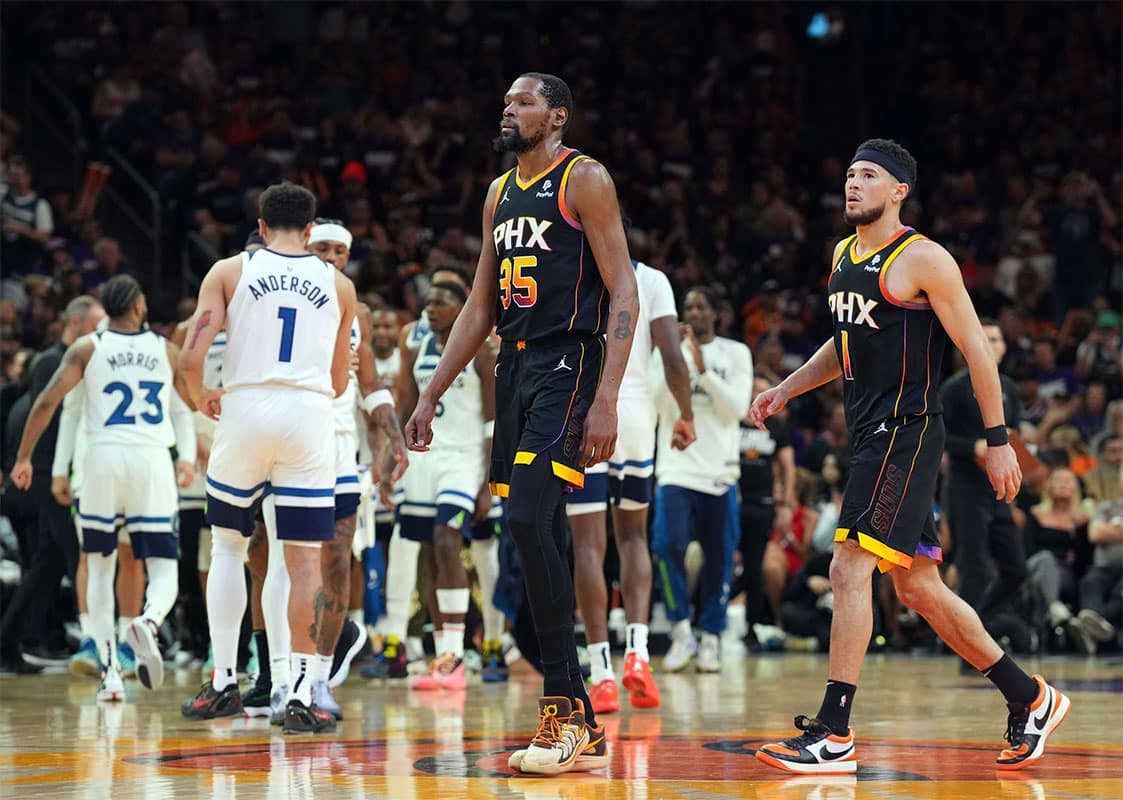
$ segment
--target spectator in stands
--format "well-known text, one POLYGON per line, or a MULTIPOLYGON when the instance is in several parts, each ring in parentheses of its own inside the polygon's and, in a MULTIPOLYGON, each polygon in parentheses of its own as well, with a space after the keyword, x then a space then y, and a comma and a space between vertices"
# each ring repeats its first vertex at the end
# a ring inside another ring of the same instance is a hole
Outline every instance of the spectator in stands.
POLYGON ((1077 617, 1083 627, 1097 643, 1109 642, 1123 626, 1123 505, 1117 480, 1115 497, 1098 503, 1089 525, 1089 540, 1094 547, 1093 563, 1079 583, 1079 600, 1080 610, 1077 617))
POLYGON ((833 403, 826 418, 824 431, 808 446, 802 465, 815 474, 821 474, 824 460, 827 454, 833 454, 841 462, 849 464, 851 448, 850 436, 846 421, 845 404, 840 400, 833 403))
POLYGON ((817 493, 817 480, 815 475, 806 469, 796 469, 796 488, 797 502, 794 507, 786 501, 776 503, 775 520, 772 535, 765 550, 763 565, 763 581, 776 625, 782 628, 782 598, 789 579, 798 572, 812 552, 812 535, 818 519, 818 513, 815 509, 815 497, 817 493))
POLYGON ((29 164, 23 157, 17 155, 8 160, 6 180, 8 184, 7 191, 0 200, 0 223, 2 230, 0 237, 0 258, 6 276, 19 276, 34 272, 40 268, 45 246, 54 229, 53 216, 49 203, 36 192, 33 183, 33 175, 29 164))
POLYGON ((1094 502, 1101 503, 1118 498, 1120 494, 1120 474, 1123 463, 1123 434, 1109 433, 1100 439, 1096 453, 1098 465, 1083 476, 1086 493, 1094 502))
POLYGON ((1039 597, 1049 628, 1065 627, 1081 651, 1094 652, 1094 642, 1077 617, 1073 615, 1071 606, 1077 602, 1078 550, 1081 538, 1087 535, 1089 516, 1083 507, 1080 487, 1075 474, 1066 467, 1057 467, 1050 473, 1041 502, 1032 508, 1026 519, 1025 536, 1029 582, 1039 597))
POLYGON ((102 285, 111 278, 122 274, 135 275, 136 273, 125 263, 120 246, 116 239, 104 237, 94 243, 93 249, 94 261, 83 266, 83 275, 82 282, 85 289, 92 290, 102 285))
POLYGON ((1115 311, 1103 310, 1095 317, 1095 326, 1077 349, 1075 371, 1081 380, 1090 380, 1093 376, 1105 382, 1110 396, 1117 397, 1123 394, 1123 348, 1120 341, 1120 315, 1115 311))

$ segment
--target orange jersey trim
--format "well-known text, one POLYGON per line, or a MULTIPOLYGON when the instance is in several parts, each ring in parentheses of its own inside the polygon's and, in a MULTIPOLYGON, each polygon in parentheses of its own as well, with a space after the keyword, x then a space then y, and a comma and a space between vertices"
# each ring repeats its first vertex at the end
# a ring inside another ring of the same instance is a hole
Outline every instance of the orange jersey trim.
POLYGON ((902 227, 895 232, 886 240, 871 250, 864 256, 860 258, 856 255, 857 237, 856 233, 850 242, 849 253, 852 263, 857 264, 867 260, 883 249, 901 235, 908 228, 902 227))
POLYGON ((567 165, 561 180, 557 198, 560 213, 570 226, 578 230, 583 230, 582 224, 569 211, 566 201, 566 195, 568 182, 571 170, 580 161, 588 158, 588 156, 580 155, 567 165))
POLYGON ((879 274, 879 289, 883 295, 891 304, 908 309, 931 309, 930 304, 926 303, 908 302, 900 300, 891 294, 886 285, 886 277, 888 269, 905 248, 915 241, 928 238, 920 234, 914 234, 906 239, 886 260, 879 274))
POLYGON ((559 155, 547 168, 529 180, 525 182, 519 176, 517 167, 513 170, 517 186, 521 189, 524 190, 536 183, 560 164, 569 154, 573 152, 572 148, 566 148, 562 147, 563 151, 559 155))
POLYGON ((509 484, 493 482, 489 482, 489 491, 491 495, 502 498, 507 498, 509 495, 509 484))
POLYGON ((570 484, 579 489, 584 488, 585 476, 582 472, 555 461, 551 461, 552 468, 555 475, 570 484))
POLYGON ((493 221, 502 197, 502 193, 511 175, 518 168, 513 168, 502 176, 496 190, 495 198, 493 204, 493 221))
POLYGON ((830 271, 828 275, 828 287, 833 276, 838 269, 842 260, 847 254, 848 249, 856 238, 856 234, 853 234, 841 242, 841 247, 837 248, 839 253, 838 257, 833 260, 830 267, 830 271))
MULTIPOLYGON (((883 573, 887 572, 895 567, 910 569, 913 561, 912 557, 894 549, 873 537, 855 530, 858 546, 880 558, 876 566, 883 573)), ((845 528, 837 528, 834 538, 835 542, 844 542, 850 538, 851 529, 845 528)))

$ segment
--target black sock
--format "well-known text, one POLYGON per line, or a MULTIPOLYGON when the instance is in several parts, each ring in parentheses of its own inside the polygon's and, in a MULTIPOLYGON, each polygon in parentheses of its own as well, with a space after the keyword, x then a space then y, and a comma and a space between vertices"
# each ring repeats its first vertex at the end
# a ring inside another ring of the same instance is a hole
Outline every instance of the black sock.
POLYGON ((263 685, 271 685, 271 665, 266 632, 263 630, 255 630, 252 635, 256 646, 259 672, 257 682, 263 685))
MULTIPOLYGON (((584 707, 585 720, 588 725, 595 728, 597 724, 594 711, 587 693, 584 677, 581 672, 580 665, 574 661, 569 664, 570 692, 575 700, 581 700, 584 707)), ((576 701, 573 706, 576 710, 576 701)))
POLYGON ((1008 704, 1030 705, 1035 700, 1039 690, 1037 682, 1023 671, 1007 653, 1000 660, 990 667, 981 671, 984 677, 988 678, 1003 694, 1008 704))
POLYGON ((568 662, 564 657, 559 659, 553 658, 547 658, 544 654, 542 662, 544 676, 543 691, 543 697, 571 697, 568 662))
POLYGON ((854 696, 856 692, 856 685, 835 681, 828 680, 822 704, 817 716, 818 721, 829 728, 835 735, 844 736, 848 734, 850 714, 854 696))

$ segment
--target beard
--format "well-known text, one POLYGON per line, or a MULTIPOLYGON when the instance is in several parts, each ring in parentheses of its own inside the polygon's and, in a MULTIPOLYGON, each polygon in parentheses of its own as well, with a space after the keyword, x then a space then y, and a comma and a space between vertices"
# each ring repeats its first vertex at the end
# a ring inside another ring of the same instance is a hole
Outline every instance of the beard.
POLYGON ((886 207, 884 203, 881 207, 861 211, 859 210, 852 211, 848 210, 844 210, 844 220, 848 225, 861 226, 872 224, 880 219, 884 213, 886 207))
POLYGON ((516 131, 507 136, 501 135, 494 138, 492 144, 494 150, 499 153, 512 152, 517 154, 527 152, 541 142, 545 136, 546 132, 542 131, 528 138, 522 136, 521 132, 516 131))

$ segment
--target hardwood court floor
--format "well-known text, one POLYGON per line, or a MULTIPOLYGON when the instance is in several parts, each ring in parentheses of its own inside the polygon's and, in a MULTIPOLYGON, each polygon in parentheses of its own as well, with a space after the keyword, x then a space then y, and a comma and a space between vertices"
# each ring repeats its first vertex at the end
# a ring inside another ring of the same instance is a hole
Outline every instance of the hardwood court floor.
POLYGON ((173 800, 202 798, 288 800, 323 798, 416 800, 466 798, 494 800, 654 800, 671 797, 680 800, 861 800, 867 798, 996 798, 1014 800, 1123 798, 1123 661, 1114 659, 1029 662, 1072 698, 1073 709, 1037 766, 1005 777, 992 769, 1007 719, 1001 697, 981 678, 960 677, 953 659, 873 656, 866 662, 854 718, 860 764, 857 779, 789 778, 750 757, 757 743, 790 735, 793 715, 816 712, 826 669, 826 657, 797 654, 728 660, 721 675, 658 675, 665 703, 661 710, 607 715, 612 765, 601 772, 548 778, 513 777, 506 766, 506 752, 524 744, 531 729, 539 683, 526 675, 507 684, 476 685, 461 693, 412 693, 403 685, 364 682, 356 673, 337 693, 347 716, 335 735, 283 737, 262 720, 185 721, 178 704, 197 689, 197 673, 173 672, 162 690, 152 694, 129 681, 129 703, 98 706, 95 681, 60 675, 0 678, 0 797, 173 800))

